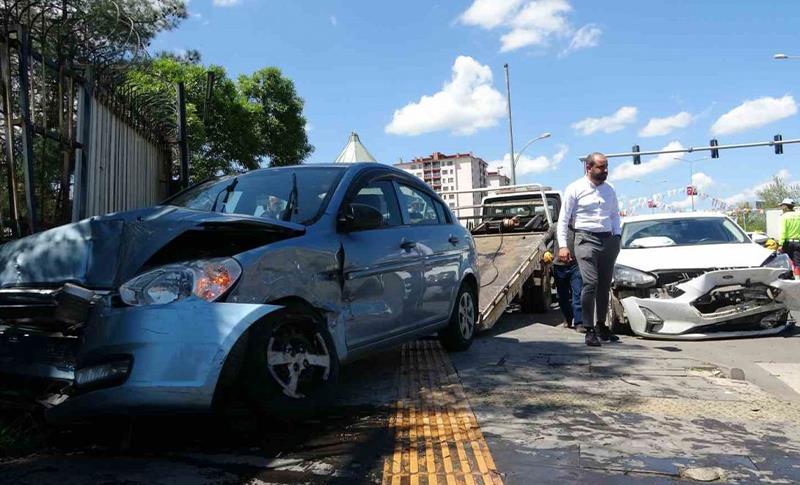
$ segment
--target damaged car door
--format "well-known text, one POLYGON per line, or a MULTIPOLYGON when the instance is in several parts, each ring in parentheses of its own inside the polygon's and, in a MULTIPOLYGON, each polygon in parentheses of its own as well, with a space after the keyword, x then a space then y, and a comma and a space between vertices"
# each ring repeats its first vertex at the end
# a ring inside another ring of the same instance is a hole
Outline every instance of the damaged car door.
POLYGON ((419 306, 423 284, 421 256, 408 226, 403 225, 397 198, 392 180, 394 176, 387 171, 377 170, 368 172, 355 181, 342 206, 339 229, 344 255, 344 288, 343 297, 348 309, 347 343, 349 348, 354 349, 377 341, 390 339, 414 328, 420 316, 419 306), (380 219, 372 226, 363 226, 363 220, 349 225, 342 211, 347 211, 352 205, 364 211, 364 206, 380 215, 380 219))

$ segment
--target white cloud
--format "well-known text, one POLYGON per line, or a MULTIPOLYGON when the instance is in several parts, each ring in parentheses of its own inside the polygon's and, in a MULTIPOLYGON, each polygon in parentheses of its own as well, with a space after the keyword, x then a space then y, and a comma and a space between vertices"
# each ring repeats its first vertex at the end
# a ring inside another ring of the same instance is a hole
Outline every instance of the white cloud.
POLYGON ((240 0, 213 0, 213 4, 214 6, 223 7, 228 7, 236 5, 240 3, 240 0))
POLYGON ((330 17, 330 21, 331 23, 334 27, 338 26, 338 20, 336 16, 331 15, 330 17))
POLYGON ((611 115, 597 118, 587 118, 572 124, 572 128, 584 135, 590 135, 597 132, 610 133, 616 132, 624 129, 626 125, 636 122, 638 109, 636 107, 624 106, 611 115))
POLYGON ((547 46, 552 39, 559 39, 565 42, 569 39, 569 45, 562 51, 562 55, 582 48, 595 47, 603 30, 591 23, 576 30, 570 23, 567 16, 573 9, 568 0, 474 0, 470 7, 459 16, 459 21, 465 25, 476 26, 488 30, 501 29, 505 31, 501 38, 501 52, 506 52, 529 46, 547 46))
POLYGON ((460 21, 466 25, 478 26, 487 29, 493 29, 505 23, 518 8, 523 0, 475 0, 473 4, 459 17, 460 21))
POLYGON ((692 184, 699 190, 706 190, 714 184, 714 180, 706 174, 702 172, 698 172, 693 174, 692 179, 692 184))
POLYGON ((639 135, 643 137, 649 137, 666 135, 671 133, 675 130, 687 127, 694 121, 694 117, 689 113, 684 111, 674 115, 662 118, 651 118, 647 124, 639 131, 639 135))
MULTIPOLYGON (((614 168, 608 177, 612 180, 636 179, 652 173, 664 170, 681 162, 675 159, 676 154, 670 153, 661 154, 650 160, 644 161, 639 165, 634 165, 632 161, 628 161, 614 168)), ((661 149, 664 150, 679 150, 684 148, 680 142, 676 141, 672 141, 661 149)))
POLYGON ((451 81, 445 83, 441 91, 429 96, 424 94, 418 102, 412 102, 394 112, 392 121, 384 128, 387 133, 399 135, 418 135, 424 133, 447 130, 457 135, 470 135, 481 129, 496 125, 499 118, 504 117, 506 106, 505 98, 492 86, 493 78, 491 69, 468 56, 459 56, 453 64, 451 81))
POLYGON ((599 44, 599 39, 602 33, 601 29, 595 25, 591 24, 587 24, 576 31, 573 35, 569 45, 561 54, 564 55, 582 49, 594 47, 599 44))
MULTIPOLYGON (((531 174, 556 170, 565 157, 568 151, 568 147, 564 145, 558 145, 558 151, 552 157, 542 156, 531 158, 523 154, 518 161, 516 167, 516 176, 519 177, 531 174)), ((502 159, 489 162, 489 166, 493 169, 501 169, 505 175, 510 176, 511 172, 510 167, 510 156, 507 152, 502 159)))
POLYGON ((795 115, 797 111, 797 106, 794 99, 790 94, 781 98, 765 97, 746 101, 718 118, 711 128, 712 135, 724 135, 742 132, 755 128, 795 115))
MULTIPOLYGON (((736 194, 725 199, 723 201, 730 206, 749 201, 754 201, 758 199, 758 193, 773 182, 772 177, 770 179, 757 184, 751 187, 747 188, 736 194)), ((786 181, 791 181, 791 173, 786 169, 782 169, 773 175, 779 177, 786 181)), ((791 184, 795 182, 788 182, 791 184)))

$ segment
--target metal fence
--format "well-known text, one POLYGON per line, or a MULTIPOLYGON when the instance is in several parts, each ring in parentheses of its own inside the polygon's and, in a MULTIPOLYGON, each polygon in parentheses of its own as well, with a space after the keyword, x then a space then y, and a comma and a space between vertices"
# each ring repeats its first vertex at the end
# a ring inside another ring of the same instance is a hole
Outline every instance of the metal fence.
POLYGON ((167 195, 171 152, 169 148, 149 140, 95 96, 85 92, 79 94, 79 107, 84 103, 83 96, 89 96, 88 106, 79 112, 78 118, 79 132, 86 133, 86 139, 81 141, 75 168, 76 180, 72 214, 72 220, 78 220, 90 216, 150 206, 164 199, 167 195))
POLYGON ((0 32, 0 140, 3 144, 2 176, 5 180, 0 186, 0 240, 10 233, 18 237, 56 225, 96 215, 152 205, 167 197, 170 187, 174 128, 149 121, 148 110, 164 106, 120 88, 118 84, 96 79, 92 67, 47 58, 33 48, 25 27, 17 25, 0 32))

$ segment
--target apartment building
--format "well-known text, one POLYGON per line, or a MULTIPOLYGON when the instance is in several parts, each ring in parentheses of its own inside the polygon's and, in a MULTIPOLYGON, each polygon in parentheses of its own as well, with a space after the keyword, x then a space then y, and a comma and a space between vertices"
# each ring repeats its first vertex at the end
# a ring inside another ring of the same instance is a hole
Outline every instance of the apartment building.
MULTIPOLYGON (((409 162, 396 163, 394 166, 410 173, 423 180, 438 193, 473 189, 487 187, 488 180, 487 173, 487 163, 471 153, 460 153, 448 155, 439 152, 435 152, 429 156, 420 158, 415 158, 409 162)), ((468 194, 443 194, 442 198, 452 208, 463 206, 479 205, 483 194, 479 193, 468 194)), ((461 209, 455 214, 459 217, 469 217, 477 214, 477 209, 461 209)), ((462 223, 466 224, 471 219, 461 219, 462 223)))
POLYGON ((510 185, 510 178, 499 171, 488 171, 487 174, 487 186, 492 188, 506 186, 510 185))

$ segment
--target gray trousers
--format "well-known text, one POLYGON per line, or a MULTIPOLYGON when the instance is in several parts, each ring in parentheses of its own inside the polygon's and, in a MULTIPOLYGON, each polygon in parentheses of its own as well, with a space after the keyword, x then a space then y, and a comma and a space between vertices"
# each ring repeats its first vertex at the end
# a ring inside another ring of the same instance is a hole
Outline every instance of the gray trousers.
POLYGON ((605 324, 606 317, 608 310, 610 289, 614 265, 620 249, 620 237, 608 234, 599 236, 595 234, 575 231, 574 256, 577 261, 583 282, 581 298, 583 317, 583 323, 587 328, 594 326, 595 322, 605 324))

